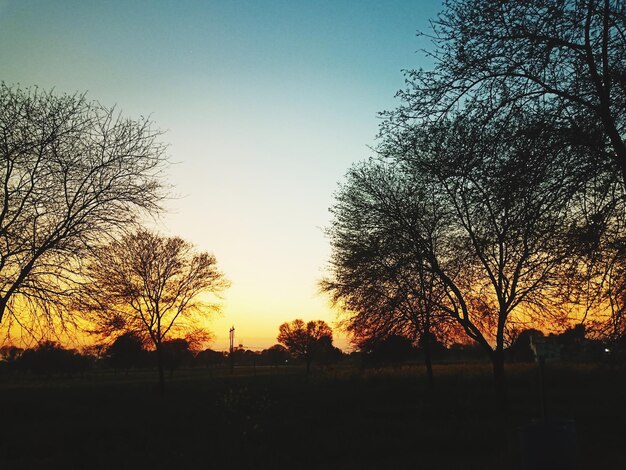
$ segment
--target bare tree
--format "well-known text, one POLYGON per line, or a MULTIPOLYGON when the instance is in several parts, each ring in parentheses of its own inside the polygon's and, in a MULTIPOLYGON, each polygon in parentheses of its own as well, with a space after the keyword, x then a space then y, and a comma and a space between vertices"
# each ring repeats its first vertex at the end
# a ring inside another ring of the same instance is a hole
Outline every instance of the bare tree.
POLYGON ((310 372, 310 368, 312 361, 317 359, 325 352, 324 349, 332 346, 332 330, 323 320, 310 321, 306 323, 299 319, 280 325, 277 341, 286 347, 290 354, 305 361, 307 374, 310 372))
POLYGON ((216 294, 229 286, 223 275, 217 268, 215 256, 205 252, 196 252, 191 244, 177 237, 166 237, 143 230, 123 237, 96 250, 86 269, 87 281, 84 286, 84 306, 100 332, 107 334, 114 331, 137 332, 147 338, 156 350, 160 389, 164 388, 164 370, 162 344, 169 335, 196 331, 194 320, 215 310, 216 306, 206 302, 202 294, 216 294))
POLYGON ((610 341, 617 341, 626 333, 626 240, 625 236, 626 222, 626 209, 621 189, 616 185, 597 184, 589 186, 576 203, 579 208, 577 220, 572 225, 568 243, 570 251, 575 254, 563 268, 563 276, 568 282, 564 284, 561 297, 573 304, 578 305, 582 313, 579 323, 585 323, 587 334, 610 341))
POLYGON ((560 282, 558 269, 568 255, 563 242, 571 215, 570 198, 579 181, 568 171, 568 161, 576 156, 570 147, 563 147, 545 127, 543 122, 528 121, 526 115, 509 115, 506 120, 494 120, 487 126, 468 121, 463 117, 434 131, 436 135, 409 159, 408 163, 414 172, 427 171, 434 175, 448 205, 447 251, 432 253, 431 266, 449 293, 443 308, 447 308, 450 315, 457 318, 469 336, 481 345, 492 361, 496 386, 503 405, 506 400, 506 384, 504 364, 504 350, 511 327, 529 320, 549 322, 559 310, 553 301, 553 288, 560 282))
POLYGON ((374 160, 354 166, 349 172, 347 182, 336 195, 336 204, 331 210, 334 216, 332 225, 327 232, 333 248, 333 255, 330 264, 330 274, 321 284, 322 290, 330 294, 333 303, 343 311, 345 316, 342 325, 352 336, 356 344, 374 341, 393 335, 400 334, 422 344, 429 383, 434 383, 430 347, 431 336, 435 333, 440 337, 445 336, 448 319, 437 307, 444 293, 440 284, 430 271, 421 251, 410 249, 411 241, 407 232, 407 223, 412 229, 421 228, 424 242, 434 245, 441 226, 440 214, 435 212, 438 202, 426 180, 410 182, 398 167, 374 160))
POLYGON ((444 2, 443 11, 433 23, 432 40, 436 49, 429 54, 436 64, 433 70, 414 70, 407 73, 407 89, 400 93, 404 104, 392 114, 404 122, 408 116, 417 119, 438 118, 469 103, 479 102, 488 107, 490 113, 497 113, 514 103, 518 106, 565 110, 560 116, 564 125, 571 129, 571 137, 576 140, 588 140, 589 151, 593 153, 599 144, 612 150, 605 153, 626 186, 626 4, 621 0, 513 0, 503 1, 481 0, 449 0, 444 2))
MULTIPOLYGON (((408 299, 421 298, 425 305, 454 319, 488 354, 493 364, 496 387, 504 405, 506 396, 504 350, 511 327, 529 321, 552 321, 551 313, 559 312, 554 303, 554 290, 560 281, 559 267, 569 254, 564 243, 573 215, 572 197, 580 187, 578 173, 570 173, 569 160, 577 157, 575 149, 554 138, 550 125, 513 112, 506 120, 491 120, 487 126, 461 115, 453 121, 408 129, 401 135, 390 134, 379 149, 388 161, 350 178, 337 200, 334 225, 330 229, 335 296, 350 303, 355 284, 349 285, 359 262, 394 266, 399 263, 407 269, 396 272, 417 287, 403 294, 408 299), (352 256, 374 250, 377 256, 352 256)), ((388 292, 386 273, 374 267, 372 281, 377 282, 382 292, 388 292)), ((372 319, 372 311, 362 310, 372 319)))
POLYGON ((58 95, 33 89, 12 88, 0 83, 0 322, 8 315, 15 318, 18 310, 23 311, 30 306, 37 320, 50 321, 45 313, 59 304, 60 298, 71 291, 81 257, 104 237, 132 224, 140 213, 157 211, 164 195, 161 174, 165 161, 164 146, 158 143, 159 132, 152 129, 150 121, 144 118, 137 120, 125 119, 113 109, 88 101, 84 95, 58 95))

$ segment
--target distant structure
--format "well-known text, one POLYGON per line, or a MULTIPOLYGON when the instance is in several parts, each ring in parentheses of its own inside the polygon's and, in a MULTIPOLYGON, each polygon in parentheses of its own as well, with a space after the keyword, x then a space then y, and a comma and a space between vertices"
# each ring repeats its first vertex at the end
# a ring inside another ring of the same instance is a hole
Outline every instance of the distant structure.
POLYGON ((231 373, 234 371, 234 341, 235 329, 232 325, 229 331, 230 342, 229 349, 229 357, 231 373))
POLYGON ((535 358, 535 362, 540 362, 543 360, 547 362, 557 361, 561 359, 561 350, 564 346, 552 338, 539 336, 530 336, 530 346, 535 358))

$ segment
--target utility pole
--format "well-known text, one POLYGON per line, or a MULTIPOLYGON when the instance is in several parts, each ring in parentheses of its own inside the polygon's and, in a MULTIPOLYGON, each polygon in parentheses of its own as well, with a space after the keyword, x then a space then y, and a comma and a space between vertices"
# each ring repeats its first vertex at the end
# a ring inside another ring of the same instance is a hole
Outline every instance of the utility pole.
POLYGON ((233 373, 234 369, 234 339, 235 329, 233 325, 229 330, 230 338, 229 356, 230 362, 230 368, 231 374, 233 373))

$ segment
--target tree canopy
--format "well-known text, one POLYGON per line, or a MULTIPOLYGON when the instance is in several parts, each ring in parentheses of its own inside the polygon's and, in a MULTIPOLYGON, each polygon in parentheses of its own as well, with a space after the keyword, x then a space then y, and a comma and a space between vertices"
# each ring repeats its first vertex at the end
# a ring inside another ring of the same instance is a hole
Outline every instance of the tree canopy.
POLYGON ((132 120, 123 117, 115 110, 87 100, 86 95, 63 95, 31 88, 23 89, 0 84, 0 322, 8 314, 12 316, 30 307, 39 316, 60 305, 63 297, 72 292, 81 258, 104 239, 133 224, 141 213, 158 211, 165 190, 160 176, 165 164, 165 147, 157 141, 160 134, 147 119, 132 120))
POLYGON ((330 275, 322 286, 347 313, 347 329, 378 334, 392 332, 431 318, 450 317, 487 352, 493 363, 496 383, 504 384, 504 349, 521 328, 566 325, 583 306, 611 303, 613 330, 623 322, 618 312, 624 289, 616 277, 624 264, 622 234, 626 180, 626 8, 623 3, 606 0, 521 1, 449 0, 433 24, 433 69, 406 71, 406 88, 397 94, 402 104, 383 115, 376 158, 352 168, 336 196, 332 222, 328 232, 332 248, 330 275))
POLYGON ((207 252, 197 252, 192 245, 178 237, 166 237, 144 230, 138 230, 97 249, 86 267, 86 279, 81 300, 90 320, 96 325, 96 331, 106 335, 118 331, 138 333, 153 345, 157 354, 161 387, 163 383, 163 365, 162 344, 173 333, 188 333, 196 330, 194 319, 205 316, 217 308, 202 295, 217 294, 229 286, 224 276, 218 269, 215 257, 207 252))
POLYGON ((608 0, 512 0, 497 2, 486 0, 447 0, 437 19, 432 22, 434 50, 429 52, 435 63, 433 70, 412 70, 407 73, 407 88, 400 93, 403 104, 392 113, 401 123, 408 118, 439 118, 470 103, 481 103, 481 114, 491 115, 507 111, 511 105, 555 111, 564 126, 570 128, 572 138, 587 142, 590 154, 599 146, 611 148, 605 155, 626 183, 626 8, 623 2, 608 0))
POLYGON ((279 328, 278 342, 286 347, 290 354, 297 358, 302 359, 306 362, 307 372, 309 374, 312 361, 321 359, 328 351, 332 346, 332 329, 323 320, 310 321, 306 323, 299 318, 293 321, 281 324, 279 328))

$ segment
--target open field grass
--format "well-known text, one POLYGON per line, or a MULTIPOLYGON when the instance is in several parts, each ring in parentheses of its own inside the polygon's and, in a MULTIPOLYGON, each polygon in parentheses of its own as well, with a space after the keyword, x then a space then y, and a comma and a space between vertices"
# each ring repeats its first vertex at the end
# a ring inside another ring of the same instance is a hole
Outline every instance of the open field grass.
MULTIPOLYGON (((487 364, 437 365, 435 387, 430 391, 421 367, 361 371, 345 366, 306 377, 300 368, 236 369, 232 376, 227 371, 181 370, 168 383, 165 396, 157 394, 154 371, 137 371, 126 374, 94 372, 83 378, 37 379, 29 376, 0 379, 0 470, 51 468, 85 469, 246 468, 342 469, 425 468, 450 469, 494 469, 519 468, 517 428, 540 415, 540 382, 535 365, 509 366, 510 408, 506 417, 496 411, 490 368, 487 364)), ((626 407, 624 403, 626 376, 625 369, 591 365, 548 365, 547 370, 547 415, 574 419, 576 424, 578 468, 626 469, 626 407)))

